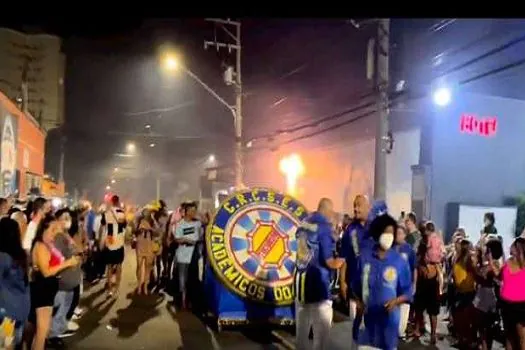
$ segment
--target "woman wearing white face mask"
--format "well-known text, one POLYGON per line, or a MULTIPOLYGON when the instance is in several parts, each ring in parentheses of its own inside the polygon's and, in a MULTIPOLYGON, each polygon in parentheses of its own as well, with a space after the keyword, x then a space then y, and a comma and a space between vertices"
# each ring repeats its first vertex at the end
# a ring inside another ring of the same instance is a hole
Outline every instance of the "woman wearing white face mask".
POLYGON ((358 349, 377 349, 392 350, 397 348, 398 342, 398 334, 400 315, 400 305, 409 302, 412 297, 412 285, 410 268, 408 264, 398 252, 392 247, 397 226, 397 221, 386 213, 375 218, 370 225, 369 233, 376 243, 373 250, 364 252, 360 255, 357 272, 352 282, 352 289, 358 302, 358 307, 364 310, 364 323, 361 327, 358 338, 358 349))

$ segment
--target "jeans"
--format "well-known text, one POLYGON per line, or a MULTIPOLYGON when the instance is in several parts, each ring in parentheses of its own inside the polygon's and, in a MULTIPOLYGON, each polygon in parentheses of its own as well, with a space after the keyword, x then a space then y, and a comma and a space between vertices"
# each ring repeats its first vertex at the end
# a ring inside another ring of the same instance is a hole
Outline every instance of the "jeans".
POLYGON ((52 319, 52 323, 50 333, 50 338, 58 337, 60 335, 64 333, 67 329, 68 320, 67 319, 67 314, 72 303, 75 291, 71 290, 66 291, 60 290, 56 294, 54 302, 54 306, 57 310, 52 319))
POLYGON ((179 282, 179 292, 181 293, 185 293, 186 291, 187 284, 188 280, 188 275, 190 264, 188 263, 177 263, 178 274, 179 282))
POLYGON ((333 312, 331 299, 320 302, 303 304, 298 301, 295 302, 296 315, 296 338, 297 350, 305 350, 310 348, 309 344, 309 336, 310 328, 312 328, 313 334, 313 350, 328 350, 329 339, 329 335, 332 323, 333 312))
POLYGON ((72 301, 66 316, 67 320, 71 320, 74 314, 74 312, 79 303, 81 292, 82 282, 80 285, 73 289, 73 296, 72 301))

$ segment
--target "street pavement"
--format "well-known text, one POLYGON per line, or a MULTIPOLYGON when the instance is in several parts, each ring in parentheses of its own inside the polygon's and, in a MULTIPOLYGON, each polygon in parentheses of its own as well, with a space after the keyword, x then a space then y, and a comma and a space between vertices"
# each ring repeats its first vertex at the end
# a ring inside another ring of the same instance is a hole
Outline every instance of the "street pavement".
MULTIPOLYGON (((120 349, 139 350, 143 349, 162 350, 186 349, 209 350, 226 349, 230 350, 295 349, 295 340, 293 335, 284 331, 272 331, 264 328, 214 331, 212 325, 208 325, 192 313, 183 311, 176 311, 169 302, 172 298, 160 293, 147 296, 136 296, 133 292, 136 285, 135 269, 136 263, 134 251, 127 248, 120 294, 117 300, 108 300, 105 295, 102 282, 87 288, 86 287, 80 305, 87 310, 79 321, 80 329, 74 336, 66 340, 68 349, 91 350, 107 350, 120 349)), ((351 325, 347 317, 339 312, 335 312, 329 350, 348 350, 351 325)), ((438 331, 439 341, 435 349, 450 349, 451 340, 447 336, 446 323, 440 319, 438 331)), ((418 349, 430 349, 428 337, 423 337, 419 342, 400 343, 399 350, 418 349)), ((495 344, 494 349, 504 349, 500 344, 495 344)))
MULTIPOLYGON (((427 323, 427 334, 416 341, 400 342, 398 349, 401 350, 438 349, 454 349, 451 345, 455 341, 448 336, 447 325, 443 320, 444 314, 439 317, 438 324, 438 343, 434 346, 430 345, 429 329, 427 323)), ((352 324, 348 319, 348 317, 339 312, 335 311, 334 314, 334 321, 330 336, 330 343, 328 347, 329 350, 348 350, 349 348, 350 339, 352 324)), ((278 336, 285 345, 290 349, 295 349, 295 340, 293 335, 278 331, 278 336)), ((492 349, 495 350, 501 350, 505 348, 500 343, 494 343, 492 349)))
POLYGON ((102 282, 85 289, 80 305, 87 310, 82 318, 78 321, 80 328, 76 334, 66 340, 68 349, 91 350, 104 350, 123 349, 136 350, 145 349, 160 350, 189 349, 208 350, 227 349, 236 350, 283 349, 284 347, 276 342, 270 331, 261 329, 238 331, 223 331, 219 333, 212 330, 197 317, 189 312, 181 312, 175 311, 169 302, 170 298, 163 294, 144 296, 136 296, 132 292, 136 285, 135 271, 136 265, 135 255, 133 250, 127 248, 120 294, 117 300, 108 300, 105 296, 102 282))

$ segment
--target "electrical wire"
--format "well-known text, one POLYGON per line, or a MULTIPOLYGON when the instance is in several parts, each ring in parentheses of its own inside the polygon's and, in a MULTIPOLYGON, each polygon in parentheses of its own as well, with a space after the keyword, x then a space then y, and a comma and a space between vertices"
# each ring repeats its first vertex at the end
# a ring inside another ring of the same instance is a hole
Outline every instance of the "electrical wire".
MULTIPOLYGON (((330 116, 315 120, 311 122, 290 128, 278 130, 272 133, 255 137, 251 139, 252 141, 257 140, 274 138, 281 135, 296 132, 308 128, 319 126, 319 124, 339 118, 351 113, 367 108, 368 108, 376 102, 371 102, 360 106, 356 106, 342 111, 330 116)), ((521 42, 525 41, 525 35, 514 39, 496 48, 489 50, 482 54, 459 65, 450 69, 436 77, 436 79, 465 68, 480 61, 505 50, 521 42)), ((483 77, 498 73, 524 64, 523 60, 519 60, 519 61, 503 66, 459 82, 460 85, 468 83, 479 79, 483 77)), ((373 96, 376 92, 374 91, 370 93, 362 95, 358 100, 373 96)), ((399 94, 398 97, 402 95, 403 94, 399 94)))
MULTIPOLYGON (((324 133, 335 130, 377 113, 377 110, 372 110, 359 115, 351 119, 317 131, 290 139, 287 140, 280 143, 276 146, 274 145, 268 148, 274 148, 317 136, 324 133)), ((515 68, 525 64, 525 58, 524 58, 512 63, 499 67, 460 81, 458 85, 464 85, 492 75, 500 73, 509 69, 515 68)), ((398 95, 396 98, 389 100, 389 108, 392 106, 396 99, 406 94, 406 92, 398 95)), ((409 101, 418 99, 424 96, 423 94, 417 94, 410 98, 409 101)))

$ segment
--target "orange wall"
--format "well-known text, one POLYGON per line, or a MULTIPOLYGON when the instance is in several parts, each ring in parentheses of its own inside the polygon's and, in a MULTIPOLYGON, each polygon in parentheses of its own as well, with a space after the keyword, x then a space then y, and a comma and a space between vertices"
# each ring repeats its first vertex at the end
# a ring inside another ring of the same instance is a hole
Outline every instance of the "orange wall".
POLYGON ((4 110, 17 120, 17 168, 20 172, 18 187, 21 195, 25 195, 29 189, 25 189, 25 175, 26 171, 42 176, 44 172, 45 142, 45 133, 39 128, 34 120, 18 109, 16 105, 9 100, 5 95, 0 92, 0 103, 4 110), (24 164, 24 154, 26 154, 27 164, 24 164))

